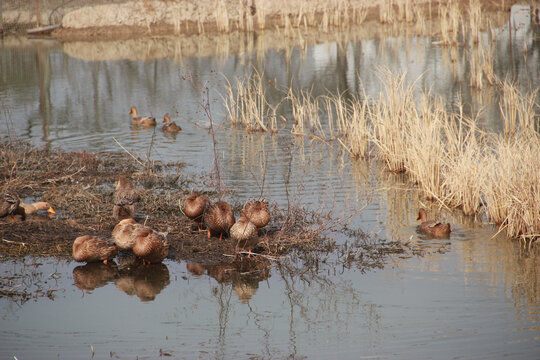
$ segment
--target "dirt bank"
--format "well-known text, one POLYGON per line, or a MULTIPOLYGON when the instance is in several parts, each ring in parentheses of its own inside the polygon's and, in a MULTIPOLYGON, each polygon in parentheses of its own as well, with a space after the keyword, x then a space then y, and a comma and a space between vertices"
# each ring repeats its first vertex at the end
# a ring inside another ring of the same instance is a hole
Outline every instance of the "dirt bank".
MULTIPOLYGON (((314 28, 327 32, 334 27, 342 29, 368 21, 377 21, 381 23, 389 23, 406 22, 412 24, 437 16, 439 3, 426 0, 411 1, 407 0, 396 0, 391 7, 385 0, 315 1, 298 0, 280 1, 246 0, 207 0, 199 1, 177 0, 136 0, 94 1, 90 4, 80 0, 71 1, 66 3, 59 0, 42 0, 40 7, 40 25, 61 24, 61 28, 54 31, 53 36, 65 40, 118 39, 135 38, 143 36, 204 34, 209 33, 227 33, 237 31, 249 32, 273 29, 314 28)), ((4 23, 36 24, 36 10, 32 2, 14 3, 8 0, 3 12, 4 23)), ((506 2, 502 5, 486 0, 481 2, 483 10, 507 10, 514 2, 506 2)), ((468 1, 462 1, 465 14, 468 1)))

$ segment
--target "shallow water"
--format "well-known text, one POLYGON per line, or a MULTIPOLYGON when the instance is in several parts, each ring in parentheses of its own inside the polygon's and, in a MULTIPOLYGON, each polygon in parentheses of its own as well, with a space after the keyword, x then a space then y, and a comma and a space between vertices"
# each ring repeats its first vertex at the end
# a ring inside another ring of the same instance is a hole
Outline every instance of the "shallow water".
MULTIPOLYGON (((312 89, 315 96, 336 89, 362 92, 361 83, 368 97, 377 97, 380 87, 375 68, 381 64, 396 72, 407 70, 408 81, 417 80, 418 92, 427 87, 453 107, 459 93, 471 115, 483 107, 480 124, 496 132, 501 126, 497 113, 499 95, 490 88, 478 93, 468 87, 469 68, 467 48, 459 47, 456 61, 452 63, 450 50, 432 45, 433 39, 421 36, 350 37, 313 45, 274 45, 264 37, 242 37, 240 51, 235 41, 221 36, 205 48, 201 38, 195 51, 185 40, 167 38, 117 42, 67 43, 5 39, 0 50, 0 134, 6 142, 10 136, 35 143, 69 150, 122 151, 118 143, 144 160, 152 142, 151 159, 187 162, 187 172, 212 172, 214 156, 208 117, 202 111, 205 87, 209 87, 220 169, 226 187, 235 191, 229 199, 241 202, 260 193, 284 208, 290 200, 314 209, 334 209, 334 216, 350 216, 350 225, 385 239, 416 243, 425 250, 424 256, 391 256, 383 270, 347 269, 334 258, 319 267, 319 273, 299 275, 276 266, 258 278, 250 278, 229 268, 205 267, 168 260, 143 274, 124 268, 94 268, 48 258, 3 261, 0 265, 2 277, 14 276, 13 287, 32 289, 41 296, 24 302, 0 298, 0 357, 5 358, 92 358, 92 347, 96 358, 152 358, 169 355, 178 358, 416 358, 499 358, 534 359, 540 355, 540 272, 538 246, 530 250, 495 233, 495 229, 449 213, 439 214, 454 225, 455 231, 448 240, 430 240, 416 233, 416 211, 421 205, 418 194, 398 176, 384 172, 375 160, 368 163, 351 161, 338 143, 326 143, 289 135, 290 120, 277 135, 249 133, 227 127, 220 95, 225 81, 252 71, 253 67, 266 76, 270 98, 276 103, 284 96, 279 88, 312 89), (153 115, 160 119, 166 111, 185 131, 175 137, 154 130, 132 128, 127 111, 135 104, 142 115, 153 115), (195 85, 187 79, 195 75, 195 85)), ((532 24, 525 10, 514 7, 511 37, 504 19, 496 27, 495 74, 517 80, 523 92, 540 86, 539 27, 532 24), (523 41, 529 46, 527 56, 522 55, 523 41)), ((279 112, 291 120, 290 110, 284 105, 279 112)), ((333 235, 338 242, 345 238, 333 235)))

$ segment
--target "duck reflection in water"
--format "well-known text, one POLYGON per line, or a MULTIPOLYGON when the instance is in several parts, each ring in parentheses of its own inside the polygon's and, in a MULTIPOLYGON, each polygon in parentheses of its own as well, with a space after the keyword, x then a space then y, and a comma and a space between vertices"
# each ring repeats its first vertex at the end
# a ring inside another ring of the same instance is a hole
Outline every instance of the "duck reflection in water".
POLYGON ((106 265, 102 262, 95 262, 75 267, 73 271, 73 277, 75 286, 82 290, 91 291, 97 288, 104 286, 110 282, 114 281, 119 275, 118 266, 113 262, 108 262, 106 265))
POLYGON ((115 281, 116 287, 130 296, 136 295, 143 302, 155 300, 156 296, 170 283, 170 275, 167 266, 161 263, 153 264, 145 266, 138 263, 133 262, 131 263, 122 265, 119 271, 119 275, 115 281))
POLYGON ((202 264, 187 264, 187 270, 194 275, 199 276, 206 274, 215 279, 218 283, 225 284, 230 284, 241 302, 245 304, 251 299, 258 289, 260 282, 270 277, 270 262, 265 259, 257 259, 256 261, 247 259, 242 259, 233 263, 204 265, 202 264))

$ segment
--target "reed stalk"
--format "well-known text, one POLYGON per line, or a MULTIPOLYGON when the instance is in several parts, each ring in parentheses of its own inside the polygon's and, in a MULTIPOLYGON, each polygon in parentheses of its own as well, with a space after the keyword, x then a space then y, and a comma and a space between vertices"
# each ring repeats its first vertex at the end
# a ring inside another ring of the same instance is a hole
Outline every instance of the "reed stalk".
POLYGON ((341 134, 340 141, 346 148, 351 156, 355 158, 367 158, 369 154, 369 144, 370 132, 368 120, 369 114, 368 103, 365 101, 361 101, 358 99, 353 99, 347 106, 343 106, 343 102, 336 104, 337 112, 337 121, 341 134))
POLYGON ((264 7, 265 0, 253 0, 253 1, 257 23, 258 28, 261 30, 265 28, 266 22, 265 24, 266 15, 264 7))
POLYGON ((226 89, 226 93, 223 97, 229 120, 234 125, 240 125, 244 127, 249 131, 277 131, 277 123, 272 118, 271 110, 266 99, 266 93, 262 77, 256 70, 249 79, 236 79, 234 86, 227 80, 226 89))
POLYGON ((224 33, 230 33, 230 25, 229 16, 226 5, 224 0, 216 0, 215 7, 214 15, 218 31, 224 33))
POLYGON ((471 37, 474 44, 479 44, 479 36, 482 16, 482 12, 481 5, 479 0, 470 0, 469 3, 468 13, 469 17, 469 33, 471 37))
POLYGON ((370 115, 373 125, 371 140, 377 148, 379 157, 386 163, 390 171, 397 172, 402 172, 406 170, 407 129, 407 123, 411 117, 417 116, 414 100, 412 84, 406 84, 406 74, 394 77, 389 69, 379 71, 378 75, 381 81, 383 89, 378 98, 370 108, 370 115))
POLYGON ((309 132, 314 131, 318 132, 319 136, 323 135, 319 111, 319 103, 318 99, 313 97, 310 90, 306 91, 302 89, 297 96, 290 88, 287 94, 287 99, 291 102, 293 116, 295 123, 292 127, 291 133, 297 135, 305 135, 309 132))
POLYGON ((463 115, 463 110, 461 102, 459 114, 451 114, 445 122, 443 129, 446 142, 446 153, 443 159, 443 165, 441 171, 442 184, 445 203, 453 207, 461 207, 464 215, 473 215, 478 213, 483 202, 482 188, 486 182, 486 170, 487 164, 484 151, 487 149, 485 133, 479 130, 476 124, 476 119, 471 119, 463 115))

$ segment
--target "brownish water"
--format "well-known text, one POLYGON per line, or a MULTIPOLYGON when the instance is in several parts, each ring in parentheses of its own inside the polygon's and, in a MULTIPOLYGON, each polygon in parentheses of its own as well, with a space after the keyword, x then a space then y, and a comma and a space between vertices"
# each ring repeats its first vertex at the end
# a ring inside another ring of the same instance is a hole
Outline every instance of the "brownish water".
MULTIPOLYGON (((498 235, 493 227, 445 212, 438 214, 456 228, 447 240, 428 239, 416 232, 416 210, 423 205, 413 187, 394 174, 385 173, 377 162, 351 161, 338 143, 323 143, 289 135, 290 120, 277 135, 252 133, 228 128, 220 95, 225 80, 251 72, 254 67, 265 76, 269 98, 276 103, 284 96, 278 88, 310 89, 315 95, 337 90, 359 91, 361 83, 371 98, 378 95, 380 84, 374 69, 381 64, 398 73, 406 70, 408 82, 418 79, 418 91, 428 87, 451 107, 459 93, 471 114, 484 107, 480 125, 496 132, 500 127, 497 92, 490 88, 478 93, 468 88, 469 64, 466 49, 458 48, 458 62, 451 63, 448 49, 433 46, 431 38, 400 36, 288 48, 246 48, 246 52, 189 51, 178 38, 83 44, 67 44, 38 40, 16 44, 19 40, 5 39, 0 50, 0 132, 4 142, 11 136, 41 145, 92 151, 122 151, 113 138, 144 159, 154 130, 133 129, 127 111, 135 104, 142 114, 161 118, 166 111, 185 131, 174 138, 156 130, 151 158, 188 163, 187 171, 199 173, 213 171, 212 140, 201 104, 205 99, 184 76, 195 75, 199 88, 209 87, 213 118, 216 123, 217 152, 226 186, 236 191, 232 197, 239 201, 259 195, 264 176, 263 195, 284 207, 292 197, 309 208, 334 209, 334 217, 353 215, 349 225, 389 240, 417 243, 426 253, 419 257, 390 256, 383 270, 346 269, 333 254, 316 274, 299 276, 275 265, 266 275, 255 279, 217 267, 207 268, 166 260, 163 266, 143 275, 125 270, 111 272, 47 258, 1 261, 0 273, 14 277, 12 285, 52 294, 20 303, 3 296, 0 300, 0 356, 19 359, 92 358, 91 346, 97 358, 156 358, 166 353, 176 358, 209 358, 375 359, 484 358, 538 359, 540 352, 540 270, 538 246, 529 249, 498 235)), ((515 7, 516 30, 509 38, 504 25, 496 30, 495 72, 500 78, 513 77, 524 91, 540 86, 538 27, 515 7), (529 49, 525 58, 522 53, 524 40, 529 49)), ((290 110, 284 105, 280 112, 291 120, 290 110)), ((339 243, 347 240, 341 234, 330 235, 339 243)), ((227 44, 223 39, 212 44, 227 44)))

